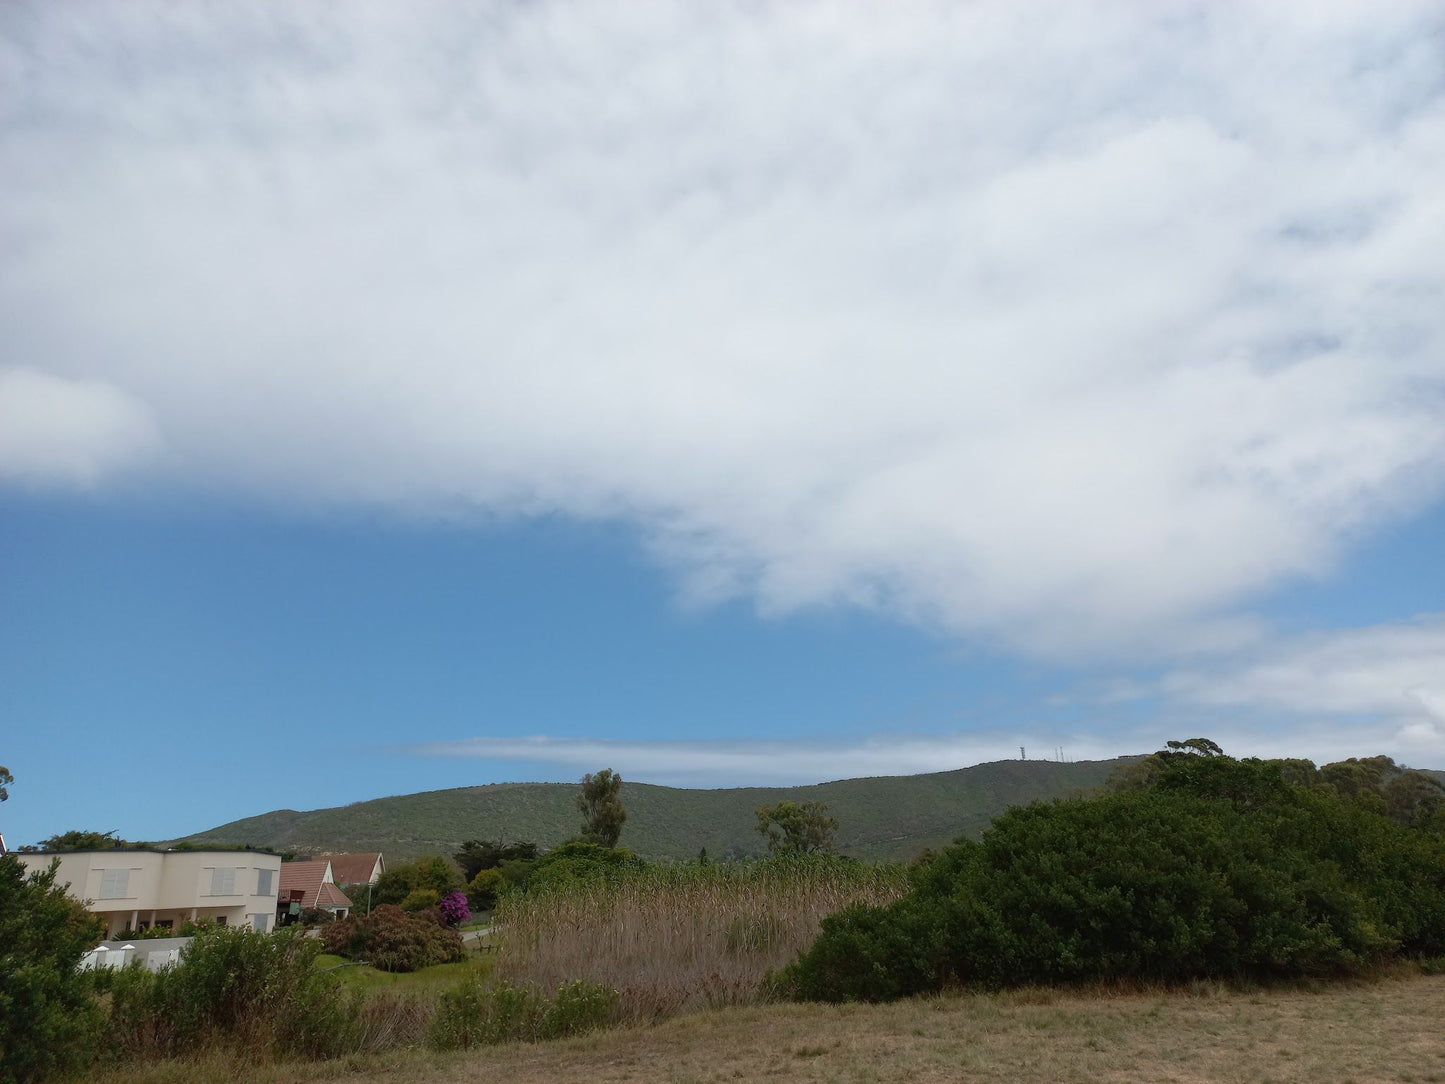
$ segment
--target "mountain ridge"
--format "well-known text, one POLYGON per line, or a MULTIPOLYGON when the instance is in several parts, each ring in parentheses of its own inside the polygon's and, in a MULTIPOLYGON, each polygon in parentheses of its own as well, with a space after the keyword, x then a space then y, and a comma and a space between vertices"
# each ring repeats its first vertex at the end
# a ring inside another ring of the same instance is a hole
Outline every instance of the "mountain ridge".
MULTIPOLYGON (((1115 768, 1138 757, 1122 757, 1101 761, 1006 760, 921 775, 862 777, 794 787, 681 788, 626 781, 621 794, 629 815, 620 843, 649 859, 692 860, 704 847, 713 857, 739 857, 759 853, 764 843, 755 830, 755 807, 783 800, 823 802, 840 822, 838 845, 841 852, 871 859, 907 859, 927 847, 939 847, 962 835, 976 836, 1008 806, 1080 793, 1101 785, 1115 768)), ((451 853, 467 838, 531 839, 548 848, 576 835, 581 822, 575 806, 578 784, 513 782, 434 790, 369 799, 341 806, 305 811, 284 808, 230 822, 176 840, 196 844, 248 844, 301 852, 378 850, 402 860, 426 853, 451 853)))
MULTIPOLYGON (((1100 786, 1118 766, 1143 758, 1143 754, 1096 761, 1005 760, 919 775, 861 777, 795 787, 681 788, 625 781, 621 796, 629 813, 620 844, 649 859, 690 860, 704 848, 715 858, 760 854, 764 844, 755 831, 754 809, 760 804, 785 800, 822 802, 839 821, 838 845, 841 852, 868 859, 907 860, 926 848, 939 848, 962 836, 977 837, 994 817, 1013 805, 1079 794, 1100 786)), ((379 797, 310 811, 281 809, 237 820, 172 841, 199 844, 246 844, 296 852, 380 851, 400 861, 431 853, 452 854, 465 839, 530 840, 548 848, 575 836, 580 828, 576 783, 506 782, 379 797)), ((1445 771, 1424 769, 1444 783, 1445 771)))

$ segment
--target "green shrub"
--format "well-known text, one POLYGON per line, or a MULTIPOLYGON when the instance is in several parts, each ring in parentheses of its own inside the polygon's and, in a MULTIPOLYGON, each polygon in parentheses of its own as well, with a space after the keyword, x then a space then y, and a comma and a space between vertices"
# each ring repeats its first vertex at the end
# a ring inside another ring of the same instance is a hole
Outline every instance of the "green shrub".
POLYGON ((420 858, 412 862, 390 868, 382 874, 372 894, 373 906, 380 904, 400 904, 413 892, 419 889, 428 889, 436 892, 438 898, 461 888, 461 881, 456 869, 445 857, 433 855, 420 858))
POLYGON ((81 956, 101 939, 99 922, 55 884, 55 868, 30 873, 15 855, 0 856, 0 1083, 30 1082, 83 1066, 93 1058, 102 1018, 91 993, 90 975, 76 970, 81 956))
POLYGON ((440 994, 430 1036, 432 1044, 440 1049, 466 1048, 510 1041, 537 1041, 584 1033, 616 1022, 618 1011, 618 992, 582 979, 565 984, 551 1000, 534 987, 505 984, 489 986, 475 979, 440 994))
POLYGON ((464 957, 464 945, 457 931, 441 925, 435 913, 407 914, 394 904, 379 905, 367 916, 343 919, 323 928, 319 940, 327 952, 367 962, 381 970, 405 972, 436 964, 461 961, 464 957))
POLYGON ((214 1042, 287 1057, 330 1057, 346 1050, 354 1014, 339 994, 338 983, 315 967, 321 944, 292 928, 265 935, 240 927, 218 927, 202 933, 183 949, 178 964, 155 973, 140 967, 129 967, 110 976, 109 1042, 124 1056, 152 1058, 174 1056, 214 1042))
POLYGON ((551 1039, 580 1034, 604 1028, 616 1023, 619 1015, 619 995, 617 991, 597 983, 579 979, 561 986, 546 1011, 540 1025, 539 1038, 551 1039))
MULTIPOLYGON (((598 880, 617 880, 647 869, 644 860, 630 851, 589 842, 573 841, 555 848, 539 859, 531 870, 526 885, 529 891, 553 889, 571 883, 598 880)), ((505 874, 507 868, 505 862, 502 867, 505 874)))
POLYGON ((467 892, 472 908, 478 911, 485 911, 494 909, 498 899, 506 884, 505 876, 499 868, 487 868, 479 871, 468 885, 467 892))
POLYGON ((435 889, 427 888, 418 888, 409 893, 401 904, 402 911, 410 913, 437 908, 442 897, 435 889))
POLYGON ((942 985, 943 923, 937 901, 912 898, 883 908, 858 904, 822 920, 822 931, 812 947, 787 969, 767 979, 774 993, 814 1000, 845 1001, 873 1001, 890 1000, 936 990, 942 985))
POLYGON ((1406 828, 1327 791, 1288 784, 1278 764, 1190 755, 1162 765, 1142 789, 1009 810, 976 842, 959 842, 919 872, 914 892, 885 908, 854 908, 825 919, 820 936, 775 982, 794 996, 824 1000, 885 1000, 956 984, 988 988, 1035 983, 1334 975, 1357 972, 1396 952, 1425 957, 1445 951, 1445 839, 1406 828))

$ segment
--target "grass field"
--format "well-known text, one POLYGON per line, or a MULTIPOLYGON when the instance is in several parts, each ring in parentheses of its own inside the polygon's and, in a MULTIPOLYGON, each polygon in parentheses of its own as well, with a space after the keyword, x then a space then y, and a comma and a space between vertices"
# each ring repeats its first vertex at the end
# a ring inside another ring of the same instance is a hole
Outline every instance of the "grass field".
POLYGON ((1352 1084, 1445 1082, 1445 976, 1404 975, 1375 982, 1322 986, 1315 990, 1230 991, 1207 983, 1187 992, 1115 995, 1039 990, 994 995, 924 999, 879 1006, 772 1005, 729 1008, 676 1017, 662 1024, 531 1046, 504 1046, 456 1054, 404 1053, 299 1066, 243 1066, 224 1060, 127 1067, 126 1074, 88 1078, 110 1084, 189 1084, 196 1081, 280 1083, 303 1079, 353 1083, 442 1084, 497 1080, 528 1084, 560 1082, 699 1084, 760 1080, 872 1084, 956 1081, 1085 1084, 1148 1081, 1163 1084, 1352 1084))

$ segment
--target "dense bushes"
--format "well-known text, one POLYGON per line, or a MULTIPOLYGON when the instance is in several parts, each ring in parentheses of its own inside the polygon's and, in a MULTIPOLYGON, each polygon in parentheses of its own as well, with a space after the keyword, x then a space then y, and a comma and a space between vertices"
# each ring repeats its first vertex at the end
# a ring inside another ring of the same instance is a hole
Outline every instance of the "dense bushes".
MULTIPOLYGON (((213 920, 205 918, 194 920, 185 917, 177 926, 169 927, 156 924, 137 930, 126 927, 111 939, 115 941, 130 941, 179 937, 192 937, 203 931, 213 928, 216 924, 213 920)), ((303 912, 302 918, 304 923, 306 912, 303 912)))
POLYGON ((214 1042, 235 1042, 251 1052, 282 1056, 325 1057, 347 1049, 350 1014, 334 982, 315 967, 320 943, 291 928, 266 936, 238 927, 217 927, 201 934, 182 950, 180 965, 155 972, 137 966, 107 976, 112 1007, 108 1044, 124 1055, 142 1057, 170 1056, 214 1042))
POLYGON ((442 895, 434 889, 428 888, 419 888, 410 892, 400 904, 402 910, 408 913, 413 913, 438 908, 442 895))
POLYGON ((926 868, 912 894, 887 907, 857 907, 827 918, 815 944, 777 978, 783 990, 804 998, 880 1000, 958 984, 987 988, 1026 983, 1325 975, 1355 972, 1393 953, 1436 955, 1445 950, 1445 837, 1410 829, 1332 792, 1288 783, 1282 765, 1187 754, 1165 762, 1147 786, 1093 798, 1015 808, 1001 816, 979 842, 959 842, 926 868))
POLYGON ((101 1024, 101 1013, 91 994, 89 976, 76 970, 80 957, 101 938, 99 922, 55 884, 55 869, 30 873, 15 855, 0 856, 0 1083, 33 1081, 77 1066, 88 1060, 101 1024))
POLYGON ((372 904, 400 904, 418 890, 435 892, 438 898, 460 888, 461 882, 454 866, 443 856, 433 855, 387 869, 380 877, 371 895, 372 904))
POLYGON ((443 1049, 460 1048, 511 1041, 536 1041, 564 1037, 608 1026, 619 1020, 619 998, 616 990, 580 979, 563 985, 550 1000, 536 988, 506 984, 488 985, 478 980, 461 985, 440 995, 430 1037, 433 1045, 443 1049))
MULTIPOLYGON (((140 967, 101 973, 111 1004, 106 1050, 111 1057, 133 1061, 182 1056, 214 1048, 231 1049, 250 1060, 312 1059, 425 1045, 441 1049, 514 1041, 534 1041, 574 1034, 615 1023, 618 993, 591 983, 566 984, 551 998, 533 988, 483 984, 479 973, 435 997, 368 996, 343 990, 334 977, 316 967, 321 943, 290 928, 268 936, 240 928, 220 928, 197 938, 183 953, 179 964, 155 973, 140 967)), ((77 1069, 98 1055, 93 1043, 70 1066, 77 1069)), ((384 923, 388 916, 412 921, 389 905, 377 909, 384 923)))
POLYGON ((634 853, 625 849, 605 846, 593 842, 573 841, 557 847, 543 855, 532 868, 526 886, 528 891, 553 890, 571 884, 599 880, 614 880, 627 877, 645 870, 647 864, 634 853))
POLYGON ((469 921, 471 917, 467 896, 461 892, 454 892, 445 896, 439 901, 438 908, 442 923, 449 927, 455 927, 469 921))
POLYGON ((323 928, 320 940, 328 952, 368 962, 378 969, 396 972, 412 971, 431 965, 461 961, 464 956, 463 944, 457 931, 442 925, 436 912, 408 914, 395 905, 379 905, 367 916, 346 918, 323 928))
POLYGON ((470 905, 478 911, 487 911, 495 908, 501 893, 506 885, 506 879, 498 868, 487 868, 479 871, 469 882, 467 889, 470 905))

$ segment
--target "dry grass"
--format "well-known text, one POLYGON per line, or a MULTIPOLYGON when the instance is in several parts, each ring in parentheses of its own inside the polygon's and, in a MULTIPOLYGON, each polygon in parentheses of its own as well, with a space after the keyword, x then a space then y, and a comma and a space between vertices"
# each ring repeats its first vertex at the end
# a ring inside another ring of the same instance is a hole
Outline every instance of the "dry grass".
POLYGON ((131 1069, 123 1076, 95 1078, 102 1084, 184 1084, 244 1080, 260 1084, 289 1084, 299 1079, 355 1084, 456 1084, 503 1079, 516 1084, 655 1082, 695 1084, 773 1079, 805 1084, 963 1081, 1078 1084, 1146 1081, 1164 1084, 1361 1084, 1445 1081, 1445 976, 1413 976, 1307 990, 1236 992, 1205 984, 1190 992, 1114 995, 1032 990, 998 995, 924 999, 881 1006, 772 1005, 738 1007, 679 1016, 661 1024, 530 1046, 497 1047, 456 1054, 413 1053, 299 1066, 240 1067, 219 1059, 131 1069))
POLYGON ((619 881, 595 881, 503 900, 496 913, 501 949, 496 970, 501 977, 549 990, 579 977, 618 989, 625 1018, 637 1022, 657 1020, 686 1009, 751 1003, 766 972, 787 963, 816 938, 821 918, 855 902, 880 903, 897 898, 907 889, 906 874, 900 868, 853 865, 841 862, 772 862, 749 865, 655 867, 619 881))

